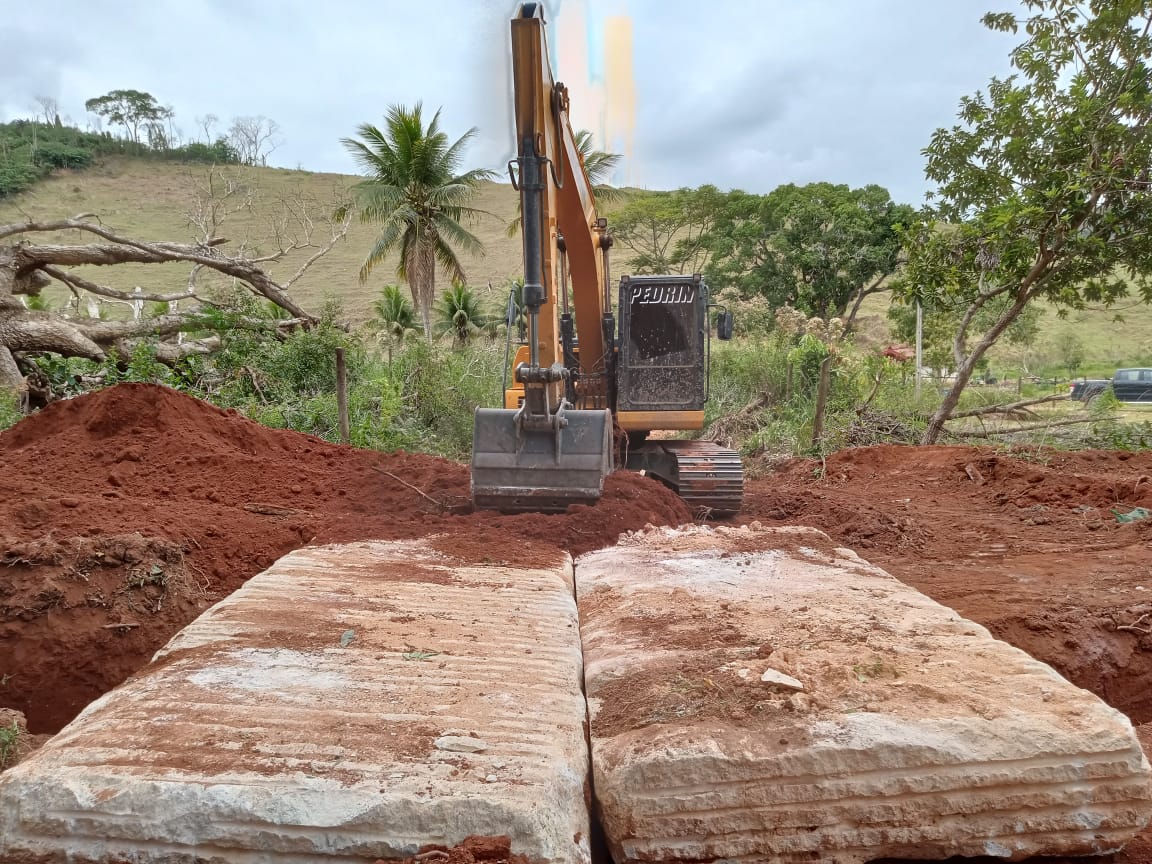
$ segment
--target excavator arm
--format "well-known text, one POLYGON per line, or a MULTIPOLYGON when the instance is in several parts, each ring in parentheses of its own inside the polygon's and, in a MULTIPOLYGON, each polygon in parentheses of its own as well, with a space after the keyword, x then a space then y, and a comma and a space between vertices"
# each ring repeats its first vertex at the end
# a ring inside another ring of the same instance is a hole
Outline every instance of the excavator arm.
POLYGON ((575 314, 575 326, 581 340, 579 358, 581 372, 589 375, 604 372, 606 352, 601 319, 611 309, 605 251, 611 244, 604 220, 597 218, 591 186, 578 151, 568 117, 568 88, 554 82, 548 55, 542 3, 524 3, 511 25, 515 116, 522 217, 526 271, 533 256, 540 257, 543 294, 540 309, 539 349, 542 364, 560 362, 561 339, 558 327, 558 312, 569 309, 569 299, 559 294, 564 272, 557 266, 558 232, 562 236, 572 288, 571 306, 575 314), (537 192, 524 183, 525 162, 534 159, 538 162, 541 188, 537 192), (529 200, 538 194, 539 211, 529 200))
POLYGON ((521 201, 524 278, 523 299, 528 321, 527 345, 517 352, 513 380, 501 409, 477 409, 473 437, 472 488, 474 506, 509 511, 560 511, 572 504, 595 504, 614 462, 614 426, 627 433, 626 465, 664 481, 692 506, 718 515, 739 510, 744 479, 739 454, 704 441, 644 440, 649 430, 697 430, 703 427, 710 343, 708 290, 700 275, 623 277, 619 290, 620 334, 613 312, 608 261, 611 238, 594 205, 592 189, 568 119, 568 89, 553 80, 548 54, 542 3, 523 3, 511 25, 517 158, 508 167, 521 201))
POLYGON ((567 89, 552 80, 541 3, 525 3, 511 24, 517 157, 509 168, 520 197, 525 272, 523 298, 528 320, 528 359, 514 368, 515 383, 524 389, 522 402, 517 408, 477 409, 473 435, 472 495, 475 506, 506 511, 562 511, 572 504, 597 502, 613 463, 611 399, 613 331, 604 251, 610 244, 603 220, 596 218, 591 189, 567 117, 567 89), (570 299, 565 276, 571 272, 573 289, 570 299), (575 343, 573 323, 579 328, 580 344, 575 343), (591 397, 598 408, 581 408, 591 397))

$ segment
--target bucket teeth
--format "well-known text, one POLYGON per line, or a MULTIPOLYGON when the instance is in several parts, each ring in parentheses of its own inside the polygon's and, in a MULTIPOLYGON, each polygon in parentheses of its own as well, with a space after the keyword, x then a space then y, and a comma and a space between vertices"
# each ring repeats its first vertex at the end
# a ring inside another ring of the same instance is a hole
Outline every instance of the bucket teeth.
POLYGON ((557 434, 553 430, 527 431, 517 424, 517 411, 505 409, 477 409, 475 417, 471 479, 473 506, 478 509, 492 509, 504 512, 561 512, 574 504, 594 505, 602 496, 604 480, 612 469, 612 427, 610 411, 565 411, 567 423, 557 434))

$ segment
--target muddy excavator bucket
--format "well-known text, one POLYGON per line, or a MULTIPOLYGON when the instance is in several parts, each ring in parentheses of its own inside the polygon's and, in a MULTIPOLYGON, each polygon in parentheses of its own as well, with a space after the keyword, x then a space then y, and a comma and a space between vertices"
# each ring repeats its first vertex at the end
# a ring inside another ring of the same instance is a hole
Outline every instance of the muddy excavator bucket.
POLYGON ((479 509, 492 509, 504 512, 563 512, 570 504, 594 504, 602 496, 604 479, 612 471, 612 414, 606 410, 568 410, 563 414, 567 423, 558 429, 530 430, 523 427, 517 410, 478 408, 475 414, 471 481, 473 505, 479 509))

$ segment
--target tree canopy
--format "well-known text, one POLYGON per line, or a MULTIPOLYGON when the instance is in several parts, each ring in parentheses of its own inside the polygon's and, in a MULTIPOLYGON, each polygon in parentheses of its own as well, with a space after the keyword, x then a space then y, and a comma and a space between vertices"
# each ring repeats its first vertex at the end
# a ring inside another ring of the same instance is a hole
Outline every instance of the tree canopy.
POLYGON ((147 130, 150 125, 173 117, 173 109, 160 105, 152 94, 132 89, 118 89, 101 96, 88 99, 85 103, 86 110, 93 114, 106 118, 109 122, 123 127, 128 138, 136 143, 141 143, 140 132, 142 128, 147 130))
POLYGON ((630 264, 633 272, 639 274, 683 273, 702 273, 709 260, 709 252, 706 240, 713 225, 716 213, 726 196, 713 185, 705 185, 695 189, 685 188, 669 192, 642 192, 633 194, 613 215, 613 235, 616 241, 632 253, 630 264))
POLYGON ((717 211, 705 241, 711 253, 709 280, 714 287, 735 291, 742 296, 764 296, 773 306, 791 306, 818 318, 844 317, 852 306, 852 317, 864 297, 881 289, 885 278, 895 272, 901 260, 901 227, 911 221, 915 212, 907 205, 896 204, 883 187, 872 185, 857 189, 829 183, 814 183, 803 186, 786 184, 763 196, 738 192, 729 194, 717 211))
POLYGON ((1152 175, 1152 78, 1148 64, 1152 51, 1152 0, 1025 0, 1028 18, 1006 13, 985 15, 985 26, 1004 33, 1024 32, 1026 39, 1011 52, 1014 73, 961 100, 957 125, 935 131, 926 150, 926 175, 937 184, 924 219, 910 231, 911 249, 903 295, 906 300, 964 309, 955 338, 955 354, 961 358, 955 384, 928 425, 923 442, 935 441, 980 359, 1031 302, 1043 298, 1063 308, 1080 308, 1089 303, 1108 304, 1135 289, 1146 302, 1152 300, 1152 175), (996 301, 1002 310, 969 346, 970 333, 982 310, 996 301))

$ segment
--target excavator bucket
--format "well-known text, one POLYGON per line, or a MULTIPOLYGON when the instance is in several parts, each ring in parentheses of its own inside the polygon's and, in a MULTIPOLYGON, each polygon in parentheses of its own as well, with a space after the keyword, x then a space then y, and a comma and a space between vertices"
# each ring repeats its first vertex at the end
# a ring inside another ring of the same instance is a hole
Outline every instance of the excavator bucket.
POLYGON ((567 410, 564 415, 568 423, 557 430, 527 430, 522 427, 516 410, 477 408, 475 415, 471 480, 473 505, 479 509, 492 509, 504 512, 561 512, 573 504, 594 504, 602 496, 604 479, 612 470, 612 419, 608 410, 567 410))

